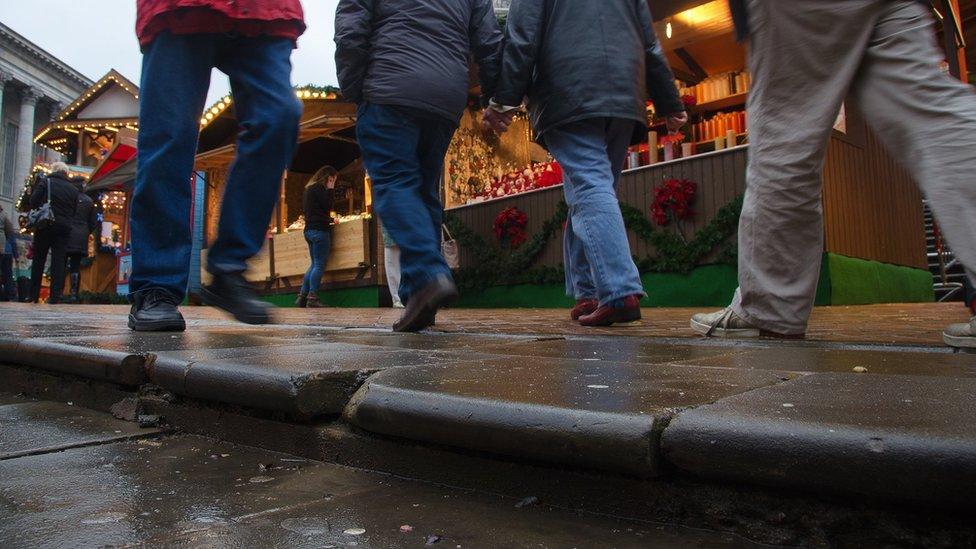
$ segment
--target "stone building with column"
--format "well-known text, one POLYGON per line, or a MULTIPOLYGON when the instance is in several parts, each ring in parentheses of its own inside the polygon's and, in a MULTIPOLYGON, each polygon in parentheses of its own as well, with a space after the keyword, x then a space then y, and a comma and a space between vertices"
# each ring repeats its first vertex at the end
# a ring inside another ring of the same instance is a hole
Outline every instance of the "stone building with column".
POLYGON ((35 145, 34 140, 35 133, 74 100, 87 88, 93 84, 91 80, 5 25, 0 22, 0 204, 6 213, 12 212, 31 167, 38 161, 52 162, 62 157, 53 150, 35 145))

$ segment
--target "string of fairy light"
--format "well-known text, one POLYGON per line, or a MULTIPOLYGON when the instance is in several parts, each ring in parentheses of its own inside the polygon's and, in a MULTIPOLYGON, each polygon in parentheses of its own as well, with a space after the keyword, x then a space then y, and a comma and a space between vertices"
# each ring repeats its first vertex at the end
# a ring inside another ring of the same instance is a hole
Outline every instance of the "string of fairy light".
MULTIPOLYGON (((313 86, 299 87, 295 91, 297 98, 304 100, 337 100, 339 97, 338 92, 330 88, 318 88, 313 86)), ((233 99, 231 95, 227 95, 216 102, 204 112, 200 120, 201 129, 203 129, 216 119, 228 108, 233 104, 233 99)))

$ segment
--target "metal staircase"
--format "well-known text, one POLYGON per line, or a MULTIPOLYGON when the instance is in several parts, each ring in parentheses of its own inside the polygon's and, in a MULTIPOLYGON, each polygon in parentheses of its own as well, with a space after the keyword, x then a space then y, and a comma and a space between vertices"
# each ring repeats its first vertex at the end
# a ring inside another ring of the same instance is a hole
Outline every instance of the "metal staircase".
POLYGON ((966 277, 964 269, 958 260, 944 242, 938 230, 934 217, 926 201, 923 201, 928 265, 930 271, 933 275, 936 301, 940 302, 953 301, 963 301, 965 293, 963 283, 966 277))

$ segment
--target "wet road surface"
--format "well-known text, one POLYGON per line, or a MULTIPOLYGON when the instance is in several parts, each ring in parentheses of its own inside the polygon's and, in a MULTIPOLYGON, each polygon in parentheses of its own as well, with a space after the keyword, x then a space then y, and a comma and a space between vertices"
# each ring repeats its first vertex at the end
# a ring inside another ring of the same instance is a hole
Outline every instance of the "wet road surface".
POLYGON ((0 546, 37 548, 147 545, 174 547, 604 547, 748 547, 746 540, 721 533, 663 526, 550 507, 526 494, 524 500, 462 490, 343 467, 199 437, 177 435, 156 429, 140 429, 133 424, 64 403, 34 401, 0 392, 0 546))

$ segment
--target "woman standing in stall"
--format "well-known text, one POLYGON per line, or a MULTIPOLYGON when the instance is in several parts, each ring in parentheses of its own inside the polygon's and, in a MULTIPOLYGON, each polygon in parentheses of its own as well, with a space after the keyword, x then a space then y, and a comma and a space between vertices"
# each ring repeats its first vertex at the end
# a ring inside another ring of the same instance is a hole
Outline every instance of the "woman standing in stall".
POLYGON ((324 166, 313 175, 304 192, 304 212, 305 224, 304 235, 309 247, 311 264, 304 277, 300 292, 296 302, 297 307, 317 308, 322 306, 319 300, 318 291, 330 250, 332 222, 331 214, 334 199, 333 192, 337 178, 337 170, 331 166, 324 166))

